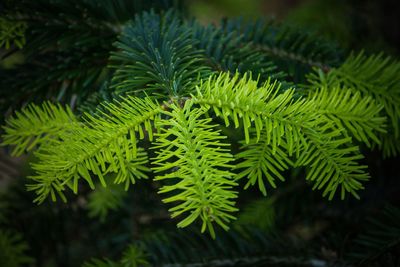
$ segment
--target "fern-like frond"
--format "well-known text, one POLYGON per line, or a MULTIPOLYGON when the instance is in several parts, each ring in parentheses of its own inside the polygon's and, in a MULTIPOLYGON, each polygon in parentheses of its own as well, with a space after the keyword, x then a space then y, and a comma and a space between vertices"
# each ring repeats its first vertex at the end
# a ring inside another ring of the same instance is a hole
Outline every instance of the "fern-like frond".
MULTIPOLYGON (((365 56, 363 52, 356 55, 352 54, 348 58, 340 67, 331 70, 326 74, 320 70, 314 73, 309 76, 309 81, 313 87, 323 87, 332 88, 339 87, 351 89, 356 92, 360 92, 364 96, 370 96, 375 100, 377 104, 383 106, 384 115, 388 117, 388 132, 393 134, 395 139, 399 140, 400 136, 400 78, 398 74, 400 71, 400 62, 394 60, 389 57, 385 57, 381 54, 369 56, 365 56)), ((400 152, 399 150, 394 151, 390 149, 383 150, 385 156, 390 156, 395 155, 400 152)), ((382 143, 381 148, 389 147, 382 143)), ((380 139, 386 140, 381 135, 380 139)))
POLYGON ((177 201, 181 203, 170 209, 172 216, 186 215, 186 217, 178 223, 178 227, 186 227, 198 218, 202 219, 202 232, 208 229, 211 235, 215 237, 213 222, 228 230, 227 222, 235 218, 231 213, 237 210, 234 206, 237 193, 232 189, 236 184, 233 180, 233 175, 229 170, 232 157, 227 144, 220 142, 225 138, 210 123, 211 119, 203 119, 204 111, 193 107, 191 101, 187 101, 182 109, 174 104, 170 106, 171 110, 163 113, 171 118, 167 120, 159 120, 161 131, 157 136, 157 142, 154 148, 158 149, 156 157, 153 162, 156 166, 152 169, 158 173, 163 172, 163 174, 156 176, 156 180, 161 180, 167 182, 158 192, 171 194, 162 201, 167 203, 177 201))
POLYGON ((209 72, 208 68, 204 66, 205 59, 198 49, 194 48, 194 41, 191 37, 190 29, 182 26, 177 14, 172 11, 168 11, 163 15, 158 15, 153 12, 143 14, 135 17, 135 20, 125 28, 116 45, 119 50, 111 55, 112 65, 116 70, 113 79, 113 87, 119 92, 139 92, 148 89, 165 97, 167 95, 178 95, 185 91, 191 91, 196 83, 198 77, 202 77, 209 72))
POLYGON ((6 120, 6 126, 3 126, 4 132, 2 145, 8 145, 15 146, 12 153, 15 157, 25 152, 30 150, 52 138, 59 136, 66 131, 70 131, 81 126, 77 119, 68 106, 64 108, 60 105, 56 105, 46 101, 44 104, 40 106, 32 104, 18 112, 15 113, 15 116, 11 117, 6 120))
MULTIPOLYGON (((244 144, 242 148, 243 151, 234 156, 242 162, 237 164, 235 168, 243 170, 237 175, 238 180, 248 176, 248 181, 245 187, 246 188, 257 183, 260 190, 264 195, 267 195, 264 179, 268 181, 269 185, 276 189, 275 178, 284 181, 285 179, 281 172, 289 168, 293 163, 285 150, 280 147, 276 147, 274 154, 272 148, 272 144, 268 143, 267 142, 266 132, 262 132, 259 142, 254 138, 250 140, 249 144, 244 144)), ((287 147, 285 144, 283 147, 287 147)))
POLYGON ((350 89, 345 89, 337 87, 333 88, 322 88, 312 92, 308 96, 311 101, 315 101, 317 110, 318 113, 326 116, 336 124, 338 129, 347 129, 351 135, 355 137, 358 141, 363 142, 369 147, 371 146, 371 141, 380 144, 381 142, 377 134, 385 132, 385 126, 386 118, 379 115, 383 108, 383 104, 377 104, 371 96, 361 96, 360 92, 354 92, 350 89))
MULTIPOLYGON (((271 145, 271 152, 274 156, 280 146, 290 156, 295 155, 297 159, 296 166, 310 166, 310 171, 306 179, 314 182, 314 188, 322 189, 325 185, 324 196, 329 192, 329 197, 332 198, 338 186, 341 185, 341 196, 344 197, 345 192, 350 192, 357 197, 355 191, 362 188, 360 181, 367 180, 369 176, 364 170, 366 166, 361 166, 355 161, 362 158, 357 146, 351 145, 351 138, 343 136, 342 130, 336 128, 334 122, 322 114, 315 116, 316 105, 315 101, 303 99, 294 100, 294 90, 287 90, 279 95, 279 84, 268 81, 261 87, 257 88, 257 82, 245 77, 240 80, 237 74, 232 78, 227 73, 211 77, 197 88, 197 95, 192 96, 193 102, 213 111, 215 115, 222 118, 228 127, 232 120, 236 128, 242 123, 245 136, 245 143, 250 143, 249 128, 254 127, 256 136, 255 142, 259 141, 263 128, 266 136, 265 144, 271 145)), ((260 173, 266 173, 262 170, 254 171, 248 170, 250 182, 259 181, 260 173)), ((247 154, 257 155, 256 151, 251 151, 247 154)), ((259 158, 254 160, 262 160, 262 154, 258 153, 259 158)), ((250 150, 259 149, 249 146, 250 150)), ((264 185, 258 185, 262 189, 264 185)))
POLYGON ((319 125, 319 129, 305 129, 306 145, 303 149, 295 164, 297 166, 309 166, 305 180, 313 182, 313 189, 324 189, 323 196, 328 196, 331 200, 339 188, 340 190, 341 198, 344 199, 346 192, 351 193, 354 197, 359 198, 357 191, 364 188, 362 183, 368 180, 370 176, 366 171, 367 166, 363 165, 359 165, 358 160, 362 159, 363 155, 359 152, 359 148, 351 143, 351 137, 345 137, 340 129, 335 129, 330 122, 323 125, 319 125))
MULTIPOLYGON (((246 139, 246 143, 249 143, 250 137, 249 130, 254 122, 257 141, 260 137, 261 131, 265 126, 261 115, 267 112, 265 109, 266 102, 270 100, 276 96, 278 90, 275 90, 278 86, 277 82, 273 83, 269 80, 259 90, 257 81, 251 79, 246 73, 241 80, 237 72, 232 78, 228 73, 222 73, 218 76, 214 75, 200 85, 197 89, 197 94, 192 96, 192 101, 205 107, 212 110, 217 116, 221 116, 224 120, 226 126, 230 126, 232 121, 236 129, 242 124, 246 139)), ((294 90, 289 90, 271 102, 271 109, 269 110, 271 114, 278 107, 280 103, 286 103, 290 101, 294 90)), ((274 142, 280 144, 280 131, 275 137, 274 142)), ((267 131, 271 131, 273 127, 267 127, 267 131)), ((279 131, 284 129, 275 129, 279 131)))
POLYGON ((35 153, 39 162, 31 164, 37 175, 29 177, 36 183, 29 186, 30 190, 35 190, 38 194, 36 201, 41 202, 50 194, 55 201, 55 193, 60 193, 61 197, 65 185, 73 189, 76 194, 78 190, 78 181, 82 178, 94 189, 91 173, 98 177, 102 185, 106 186, 104 175, 110 173, 118 173, 115 179, 115 183, 123 183, 134 182, 134 179, 147 177, 143 172, 148 169, 144 167, 137 167, 148 161, 142 151, 138 158, 137 147, 137 139, 143 139, 147 135, 152 141, 153 133, 153 126, 150 121, 157 119, 162 108, 150 98, 139 98, 129 97, 120 102, 105 104, 104 111, 100 111, 94 115, 87 114, 85 118, 86 122, 85 126, 77 129, 62 136, 62 140, 52 140, 35 153))
POLYGON ((241 79, 237 73, 233 78, 226 73, 223 73, 218 76, 214 76, 201 84, 197 90, 197 95, 192 96, 193 101, 213 111, 215 115, 224 119, 226 127, 233 123, 236 129, 242 124, 245 137, 245 142, 249 144, 250 138, 249 130, 252 126, 255 129, 256 141, 259 141, 263 129, 266 133, 266 143, 271 145, 273 155, 279 146, 286 144, 289 157, 294 153, 298 156, 304 143, 305 143, 305 138, 302 132, 302 128, 309 128, 316 127, 317 124, 325 121, 325 117, 315 117, 311 110, 314 108, 314 103, 301 99, 294 101, 294 89, 289 89, 279 94, 280 83, 276 82, 267 81, 260 87, 257 86, 258 82, 245 75, 241 79))

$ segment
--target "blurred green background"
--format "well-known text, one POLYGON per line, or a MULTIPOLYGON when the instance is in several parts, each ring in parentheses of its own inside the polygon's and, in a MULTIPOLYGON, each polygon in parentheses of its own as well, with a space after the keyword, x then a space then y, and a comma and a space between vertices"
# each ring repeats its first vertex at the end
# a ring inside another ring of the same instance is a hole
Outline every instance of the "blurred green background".
POLYGON ((400 41, 400 23, 399 19, 400 9, 400 1, 391 0, 272 0, 190 0, 185 2, 193 16, 204 22, 216 22, 225 17, 242 17, 248 19, 255 19, 266 16, 275 18, 300 27, 305 27, 311 29, 328 38, 337 42, 345 48, 352 50, 358 50, 363 49, 372 52, 379 52, 383 50, 388 53, 394 55, 399 55, 400 41))
MULTIPOLYGON (((272 0, 183 0, 183 5, 189 14, 205 24, 210 22, 217 23, 224 18, 241 17, 245 19, 257 19, 263 17, 273 18, 298 27, 305 27, 333 41, 337 42, 340 46, 349 50, 365 50, 372 53, 384 51, 389 55, 400 56, 400 1, 394 0, 272 0)), ((0 65, 7 67, 15 62, 20 62, 24 60, 17 54, 4 60, 0 60, 0 65)), ((6 51, 0 49, 0 59, 6 51)))

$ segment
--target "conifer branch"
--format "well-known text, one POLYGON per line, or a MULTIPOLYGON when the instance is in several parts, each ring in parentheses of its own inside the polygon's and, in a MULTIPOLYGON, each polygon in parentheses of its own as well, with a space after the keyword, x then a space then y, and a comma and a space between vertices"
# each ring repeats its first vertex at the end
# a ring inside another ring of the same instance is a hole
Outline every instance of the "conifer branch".
POLYGON ((210 123, 211 119, 200 119, 204 112, 200 109, 192 109, 191 101, 186 101, 182 108, 173 104, 170 111, 162 112, 172 119, 166 120, 160 120, 158 125, 161 131, 157 136, 157 141, 154 148, 158 149, 157 156, 153 162, 157 167, 152 168, 156 173, 165 172, 165 174, 156 176, 155 180, 163 180, 167 179, 178 180, 173 184, 166 184, 160 189, 159 193, 176 193, 162 200, 167 203, 178 201, 183 202, 170 209, 173 217, 185 214, 186 218, 178 222, 178 227, 186 227, 199 217, 202 221, 202 232, 208 230, 215 239, 214 222, 227 230, 229 221, 235 218, 231 213, 237 210, 234 206, 237 193, 232 189, 236 184, 233 180, 233 175, 230 171, 232 158, 228 148, 229 144, 223 143, 219 140, 226 139, 210 123))
POLYGON ((140 16, 136 16, 134 21, 125 28, 116 45, 120 51, 114 52, 111 55, 112 67, 116 69, 113 79, 112 87, 119 92, 124 92, 137 93, 147 89, 153 91, 151 94, 172 95, 180 95, 184 92, 191 91, 199 77, 205 77, 210 71, 208 67, 204 66, 205 58, 200 51, 194 48, 195 41, 190 37, 191 33, 190 29, 181 25, 176 13, 170 10, 162 16, 157 15, 153 12, 148 13, 144 13, 140 16))
POLYGON ((27 151, 30 151, 36 147, 47 141, 50 141, 50 139, 59 137, 63 132, 72 131, 82 125, 80 123, 67 105, 64 109, 60 104, 56 105, 46 101, 42 106, 39 106, 32 104, 18 112, 15 113, 15 116, 11 117, 6 120, 6 126, 3 126, 4 132, 2 145, 10 145, 15 146, 11 155, 18 156, 27 151))
MULTIPOLYGON (((378 105, 383 106, 382 115, 387 116, 388 131, 389 135, 393 135, 392 139, 399 140, 400 136, 400 79, 398 74, 400 71, 400 62, 392 60, 390 57, 385 57, 381 54, 366 57, 363 52, 356 55, 352 54, 347 59, 340 67, 332 69, 329 73, 324 73, 318 70, 310 75, 308 79, 312 87, 317 88, 325 87, 330 90, 336 88, 347 88, 367 98, 372 98, 378 105)), ((392 146, 393 141, 386 145, 385 142, 391 140, 381 133, 378 138, 383 141, 379 145, 385 156, 393 156, 400 152, 398 149, 399 146, 392 146)), ((364 139, 361 136, 356 139, 364 139)))
MULTIPOLYGON (((266 132, 263 132, 258 141, 253 137, 248 144, 244 144, 241 148, 242 151, 234 156, 240 161, 235 168, 243 170, 237 175, 237 179, 248 177, 248 181, 244 188, 247 189, 250 185, 254 186, 257 182, 259 188, 263 195, 267 195, 265 185, 263 180, 266 179, 273 188, 276 188, 275 178, 281 181, 285 181, 285 179, 281 172, 294 165, 287 153, 280 147, 275 147, 275 153, 272 152, 272 145, 267 142, 266 132)), ((281 147, 287 147, 284 143, 281 147)))
POLYGON ((371 147, 371 141, 377 144, 382 144, 377 134, 386 132, 385 127, 386 117, 380 116, 380 112, 385 107, 381 104, 376 103, 371 96, 364 97, 358 92, 353 93, 352 90, 348 90, 337 87, 335 88, 323 88, 308 92, 308 98, 316 103, 316 111, 321 114, 323 114, 333 121, 337 125, 337 129, 345 129, 359 141, 364 143, 369 147, 371 147))
POLYGON ((120 183, 134 182, 134 178, 143 178, 147 177, 140 171, 147 170, 136 166, 138 162, 145 164, 146 160, 137 157, 137 132, 140 139, 144 139, 146 133, 151 141, 153 136, 153 127, 150 121, 155 120, 161 111, 161 107, 148 97, 144 99, 129 97, 122 102, 114 104, 110 103, 104 106, 106 113, 102 111, 95 115, 85 115, 86 125, 62 136, 61 141, 56 140, 41 147, 36 153, 40 162, 32 164, 32 168, 36 171, 36 175, 29 177, 36 183, 29 185, 29 189, 37 192, 38 196, 36 201, 42 203, 49 193, 54 201, 56 197, 54 193, 59 193, 60 197, 64 198, 62 192, 66 184, 77 194, 79 178, 83 178, 93 190, 94 185, 90 172, 97 175, 102 185, 107 186, 103 176, 109 173, 118 173, 115 182, 120 183))
MULTIPOLYGON (((335 129, 334 124, 329 118, 323 115, 315 116, 314 110, 318 109, 315 101, 302 99, 294 101, 293 96, 293 90, 288 90, 278 95, 279 84, 267 82, 261 87, 257 88, 257 82, 246 77, 239 79, 237 75, 231 79, 226 73, 216 77, 212 77, 197 88, 197 95, 192 96, 193 102, 213 111, 215 115, 224 119, 226 126, 230 126, 230 121, 234 122, 236 128, 240 126, 239 118, 241 118, 247 145, 249 141, 249 128, 254 127, 256 136, 256 143, 259 142, 263 127, 266 140, 262 141, 270 146, 272 156, 276 154, 277 150, 281 147, 287 151, 286 161, 290 162, 288 157, 295 154, 297 159, 295 166, 309 166, 310 170, 306 179, 314 182, 314 188, 322 189, 325 185, 324 195, 329 194, 331 200, 340 184, 341 187, 341 195, 343 199, 347 191, 357 197, 355 191, 362 188, 360 181, 366 181, 370 176, 364 172, 365 166, 361 166, 355 161, 362 158, 357 146, 351 146, 351 138, 344 137, 341 129, 335 129)), ((248 166, 247 173, 252 184, 258 181, 260 190, 265 194, 265 188, 260 173, 266 174, 265 165, 258 165, 262 170, 252 171, 254 165, 243 162, 248 166)), ((247 155, 258 154, 257 161, 262 160, 265 154, 259 152, 257 147, 250 146, 247 155)), ((268 174, 267 178, 271 185, 275 185, 268 174)), ((281 153, 277 156, 281 157, 285 154, 281 153)), ((269 166, 271 172, 274 167, 269 166)), ((279 167, 282 164, 274 164, 279 167)), ((275 175, 280 176, 279 172, 275 175)))

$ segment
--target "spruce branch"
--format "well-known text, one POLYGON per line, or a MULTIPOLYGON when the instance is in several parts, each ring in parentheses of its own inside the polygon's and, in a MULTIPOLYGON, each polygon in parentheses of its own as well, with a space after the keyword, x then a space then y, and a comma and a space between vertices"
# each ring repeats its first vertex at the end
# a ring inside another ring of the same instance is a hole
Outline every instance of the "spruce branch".
POLYGON ((170 179, 176 183, 164 185, 159 192, 164 193, 176 193, 164 199, 165 204, 176 201, 183 202, 170 209, 173 218, 186 213, 186 218, 178 223, 177 227, 186 227, 199 217, 202 221, 202 232, 208 230, 215 239, 213 221, 227 230, 229 221, 235 218, 231 213, 237 210, 234 206, 237 193, 232 189, 236 184, 233 180, 233 174, 230 172, 232 157, 226 144, 220 141, 225 138, 210 123, 211 119, 202 119, 201 116, 205 113, 200 109, 192 109, 192 102, 187 100, 182 108, 173 104, 170 111, 162 112, 172 119, 159 121, 159 127, 161 131, 157 136, 157 141, 154 147, 158 149, 157 156, 152 163, 157 166, 152 169, 157 173, 166 172, 165 174, 156 176, 155 180, 163 180, 170 179))
POLYGON ((360 165, 357 161, 363 158, 363 155, 359 152, 359 148, 351 143, 351 137, 344 137, 341 130, 333 129, 332 124, 327 123, 326 125, 321 125, 319 130, 306 129, 305 133, 308 145, 304 148, 301 154, 296 161, 295 166, 310 166, 305 179, 314 182, 313 189, 321 189, 325 188, 323 192, 323 196, 328 196, 331 201, 337 191, 340 187, 340 197, 344 200, 346 192, 351 193, 354 197, 359 198, 357 191, 364 188, 362 183, 368 180, 370 176, 365 170, 368 166, 360 165))
MULTIPOLYGON (((338 87, 343 88, 347 88, 368 98, 372 98, 378 105, 383 106, 382 115, 387 116, 387 122, 388 126, 387 130, 388 134, 379 134, 379 139, 383 141, 378 146, 383 150, 384 156, 393 156, 399 153, 398 145, 391 146, 397 143, 400 138, 400 79, 398 75, 400 68, 400 62, 394 60, 381 54, 366 56, 362 52, 357 55, 353 54, 349 56, 345 62, 340 67, 332 69, 329 73, 324 73, 318 70, 309 75, 308 79, 312 87, 317 88, 325 87, 330 90, 338 87), (389 141, 392 139, 397 141, 389 141)), ((356 139, 364 139, 361 136, 356 139)))
MULTIPOLYGON (((306 178, 314 183, 313 188, 322 189, 325 185, 324 196, 329 194, 331 200, 340 185, 342 199, 347 191, 357 197, 356 191, 363 188, 361 181, 368 180, 369 176, 364 170, 367 166, 360 166, 356 161, 362 158, 357 146, 351 145, 351 138, 344 137, 341 129, 335 129, 333 121, 326 116, 315 116, 314 112, 317 108, 315 101, 304 99, 293 100, 293 90, 287 90, 279 95, 279 84, 268 81, 261 87, 257 88, 257 82, 245 77, 241 79, 237 75, 232 78, 227 74, 219 74, 221 75, 212 77, 197 88, 197 95, 191 96, 194 102, 214 112, 215 115, 222 118, 228 127, 232 121, 237 129, 242 122, 246 145, 250 142, 249 129, 254 127, 256 136, 256 143, 260 140, 261 132, 265 129, 266 144, 270 144, 271 154, 275 155, 278 148, 282 147, 286 150, 289 156, 296 155, 295 166, 309 166, 310 170, 306 178)), ((249 165, 248 171, 250 182, 259 181, 259 187, 264 194, 265 188, 260 179, 260 171, 250 171, 254 166, 249 165)), ((259 154, 259 160, 266 155, 255 151, 258 147, 248 147, 254 150, 247 155, 259 154)), ((261 168, 265 168, 265 165, 257 165, 261 168)), ((274 170, 270 166, 270 171, 274 170)), ((273 179, 271 185, 274 186, 273 179)))
POLYGON ((138 167, 138 163, 145 163, 144 157, 137 157, 137 132, 140 139, 144 139, 146 133, 151 141, 153 134, 153 128, 151 121, 156 120, 161 110, 159 105, 149 98, 140 99, 140 98, 129 97, 120 102, 105 104, 104 108, 108 115, 103 110, 94 115, 85 115, 86 125, 62 136, 61 141, 56 140, 40 147, 40 149, 35 153, 39 160, 37 163, 32 164, 32 168, 36 171, 36 175, 30 177, 35 183, 29 186, 30 190, 34 190, 38 193, 37 202, 43 202, 49 193, 54 201, 56 191, 63 198, 62 192, 66 184, 77 194, 79 178, 83 178, 93 190, 94 184, 90 172, 97 176, 102 185, 107 186, 103 176, 109 173, 118 173, 115 182, 120 183, 134 182, 135 179, 148 177, 142 173, 147 168, 138 167))
POLYGON ((46 102, 40 106, 33 104, 30 105, 20 111, 15 113, 15 116, 11 117, 6 120, 6 126, 3 126, 4 132, 2 145, 10 145, 15 146, 11 155, 18 156, 27 151, 29 151, 53 138, 57 138, 64 132, 73 130, 81 126, 81 124, 68 106, 62 107, 60 104, 56 105, 49 102, 46 102))
POLYGON ((209 68, 204 64, 205 58, 199 50, 194 48, 195 41, 190 37, 191 33, 190 29, 181 25, 182 23, 174 11, 170 10, 163 15, 158 15, 153 12, 146 12, 137 17, 125 28, 116 45, 119 51, 112 53, 110 58, 112 62, 111 67, 116 69, 113 79, 112 87, 119 92, 137 93, 147 89, 153 91, 149 94, 174 95, 180 95, 184 92, 191 91, 199 77, 202 78, 210 72, 209 68))
MULTIPOLYGON (((281 92, 279 83, 268 80, 261 86, 248 75, 222 73, 199 81, 195 92, 189 96, 172 96, 161 105, 151 97, 127 97, 113 103, 106 104, 93 115, 85 114, 79 127, 56 133, 58 137, 41 144, 36 154, 38 161, 31 165, 37 173, 29 178, 34 182, 28 186, 29 190, 35 190, 38 196, 35 201, 42 202, 49 194, 54 201, 57 193, 65 201, 64 191, 66 186, 77 192, 80 179, 85 180, 94 189, 93 175, 97 176, 102 185, 106 186, 105 175, 115 172, 114 183, 124 183, 126 189, 138 179, 147 177, 147 154, 136 145, 139 139, 147 138, 152 142, 157 156, 150 160, 154 171, 160 174, 155 179, 163 182, 160 193, 169 194, 163 202, 181 202, 170 209, 173 217, 187 215, 178 223, 178 227, 186 227, 199 217, 203 222, 202 231, 209 230, 214 237, 213 221, 227 230, 229 221, 233 219, 236 179, 248 178, 246 188, 257 183, 262 193, 266 194, 266 183, 276 187, 274 179, 285 180, 281 172, 291 167, 303 166, 307 168, 306 180, 313 182, 313 189, 323 190, 323 195, 331 199, 339 189, 342 199, 348 192, 358 198, 357 191, 363 188, 363 183, 370 178, 365 167, 357 162, 363 157, 342 124, 346 125, 351 133, 359 129, 355 135, 365 142, 376 141, 375 131, 383 131, 384 118, 378 116, 382 106, 377 106, 368 98, 360 98, 359 94, 345 94, 338 90, 331 91, 317 90, 302 98, 295 97, 295 90, 289 89, 281 92), (228 144, 220 142, 224 138, 211 122, 216 117, 221 118, 227 127, 242 128, 245 138, 241 152, 236 157, 240 161, 234 167, 228 144), (241 171, 235 178, 232 172, 235 168, 241 171)), ((26 118, 21 116, 8 122, 25 128, 26 118)), ((45 121, 58 116, 62 117, 65 111, 56 109, 57 115, 45 117, 45 121)), ((39 120, 32 124, 40 129, 44 121, 39 120)), ((13 139, 7 143, 18 145, 19 139, 13 139)))
MULTIPOLYGON (((280 147, 275 147, 275 153, 273 153, 272 144, 268 143, 267 140, 266 133, 263 131, 258 142, 256 138, 252 138, 248 144, 244 144, 241 148, 242 151, 234 156, 240 161, 235 168, 243 170, 237 175, 237 179, 248 177, 248 181, 245 187, 245 189, 252 185, 258 184, 258 186, 263 195, 267 195, 267 193, 264 182, 265 178, 273 188, 276 188, 275 178, 281 181, 285 181, 285 179, 281 172, 287 169, 294 164, 285 151, 280 147)), ((286 148, 286 145, 281 146, 286 148)))
POLYGON ((310 92, 309 91, 308 98, 316 103, 317 112, 326 116, 336 124, 338 129, 346 129, 357 140, 364 143, 369 147, 371 147, 371 141, 377 144, 381 144, 381 141, 378 136, 379 133, 386 133, 386 117, 381 116, 380 113, 384 106, 378 103, 370 96, 362 96, 360 92, 354 92, 350 89, 345 89, 337 87, 329 88, 324 87, 310 92))

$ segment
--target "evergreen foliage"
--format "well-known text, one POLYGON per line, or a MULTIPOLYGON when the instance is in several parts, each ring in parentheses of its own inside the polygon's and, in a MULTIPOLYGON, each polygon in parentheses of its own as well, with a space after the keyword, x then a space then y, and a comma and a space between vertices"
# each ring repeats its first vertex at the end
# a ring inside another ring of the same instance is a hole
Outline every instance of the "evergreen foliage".
POLYGON ((18 112, 16 112, 15 116, 8 120, 8 126, 4 128, 5 133, 3 143, 5 145, 16 144, 16 145, 12 153, 14 156, 18 156, 25 152, 32 150, 35 146, 45 142, 52 138, 56 138, 60 136, 62 132, 73 129, 80 126, 77 120, 68 105, 64 108, 60 105, 55 105, 49 102, 39 106, 32 104, 18 112))
MULTIPOLYGON (((379 149, 385 157, 393 157, 400 153, 400 95, 399 62, 383 54, 367 55, 363 52, 348 55, 334 43, 321 39, 308 31, 271 20, 245 21, 241 19, 225 19, 218 24, 203 24, 185 16, 171 1, 85 0, 45 0, 33 1, 23 0, 17 5, 7 2, 0 14, 0 46, 7 49, 5 56, 22 55, 22 63, 0 72, 0 111, 11 113, 4 120, 1 145, 10 147, 13 156, 31 153, 31 172, 27 179, 27 190, 35 193, 34 202, 42 205, 47 199, 69 201, 76 207, 84 204, 89 216, 105 224, 110 215, 119 209, 130 195, 146 192, 146 186, 157 192, 156 200, 165 203, 172 221, 179 228, 170 233, 134 233, 129 238, 140 236, 122 254, 119 261, 113 260, 122 250, 86 262, 83 267, 186 266, 312 266, 349 260, 345 258, 330 260, 312 247, 306 253, 307 237, 293 240, 281 233, 283 226, 276 225, 284 211, 288 217, 297 212, 285 207, 281 199, 286 197, 288 206, 299 199, 282 192, 298 189, 298 184, 322 192, 300 191, 302 201, 316 211, 322 209, 313 203, 319 197, 326 197, 334 203, 339 198, 345 203, 352 203, 348 195, 360 199, 366 187, 380 177, 366 165, 371 165, 370 150, 379 149), (242 195, 254 193, 253 186, 268 198, 245 205, 241 204, 242 195), (254 221, 264 212, 264 224, 254 221), (208 231, 212 239, 193 230, 200 228, 201 233, 208 231), (73 199, 77 192, 85 201, 73 199)), ((360 236, 355 247, 356 263, 370 262, 398 246, 398 209, 392 206, 386 209, 381 221, 375 221, 370 228, 375 230, 360 236)), ((0 244, 10 257, 10 267, 30 262, 30 257, 22 256, 27 248, 19 236, 0 231, 0 244)), ((146 202, 148 196, 141 196, 140 202, 146 202)), ((325 244, 319 239, 316 244, 325 244)))
MULTIPOLYGON (((266 193, 263 179, 265 175, 268 182, 275 187, 270 171, 283 180, 276 168, 283 169, 288 165, 310 167, 305 179, 314 183, 313 189, 324 189, 323 194, 332 199, 338 189, 343 200, 347 191, 358 198, 357 190, 364 188, 362 182, 369 179, 369 175, 357 161, 363 157, 358 148, 336 123, 322 112, 315 116, 315 112, 324 111, 324 102, 322 97, 294 99, 294 89, 279 93, 279 84, 268 81, 261 87, 257 86, 258 82, 246 77, 239 78, 239 73, 232 77, 228 73, 212 77, 198 85, 196 94, 178 99, 176 104, 165 102, 161 105, 150 97, 143 98, 129 97, 121 101, 104 105, 105 112, 100 110, 95 115, 85 114, 82 126, 60 134, 59 139, 53 139, 41 145, 35 154, 39 161, 31 165, 37 173, 29 178, 34 181, 28 187, 37 193, 36 201, 43 202, 49 194, 54 201, 57 194, 65 201, 64 191, 66 186, 78 193, 78 179, 84 179, 91 188, 95 188, 91 174, 96 175, 102 185, 106 186, 105 175, 109 173, 119 173, 113 182, 124 183, 129 187, 129 182, 148 177, 143 171, 148 171, 146 153, 138 153, 137 140, 146 137, 151 141, 156 130, 154 149, 158 150, 158 155, 152 162, 154 172, 167 171, 164 175, 156 176, 156 180, 173 179, 182 180, 174 184, 166 184, 159 192, 182 190, 178 195, 165 198, 165 202, 183 202, 171 209, 173 217, 189 212, 186 218, 177 224, 180 228, 187 226, 200 216, 203 223, 202 231, 208 228, 214 237, 214 232, 211 222, 215 222, 228 230, 226 223, 235 218, 231 214, 234 210, 232 199, 237 195, 234 185, 230 150, 219 140, 224 138, 209 124, 213 116, 222 118, 226 126, 234 125, 236 129, 242 124, 246 144, 250 142, 250 129, 254 127, 256 144, 263 137, 269 154, 259 153, 258 145, 248 146, 238 157, 245 160, 236 167, 245 169, 237 178, 248 177, 250 185, 257 182, 261 192, 266 193), (200 119, 206 112, 210 119, 200 119), (199 105, 201 110, 192 106, 199 105), (296 160, 291 163, 291 156, 296 160)), ((374 135, 368 125, 379 122, 375 129, 382 130, 384 120, 378 114, 382 107, 373 107, 363 118, 365 124, 356 124, 364 128, 369 137, 374 135)), ((5 139, 10 140, 15 132, 20 132, 24 127, 24 123, 15 123, 8 126, 5 139)), ((333 116, 337 119, 346 114, 347 105, 334 107, 339 116, 333 116)), ((28 144, 15 143, 23 151, 28 144)), ((28 112, 22 118, 35 116, 28 112)), ((357 94, 350 104, 359 99, 357 94)), ((334 95, 341 100, 342 93, 334 95)), ((356 107, 351 112, 360 113, 356 107)), ((57 111, 54 116, 65 114, 57 111)), ((32 139, 38 133, 32 132, 32 139)))
MULTIPOLYGON (((132 18, 134 14, 152 8, 159 10, 167 8, 172 5, 170 1, 120 0, 104 0, 100 1, 88 0, 81 1, 43 0, 35 1, 24 0, 20 1, 5 1, 4 6, 0 12, 0 17, 7 19, 1 25, 5 23, 16 25, 26 25, 24 37, 29 44, 21 50, 11 47, 10 52, 2 57, 7 57, 17 53, 21 54, 25 59, 24 63, 14 68, 0 71, 0 99, 2 99, 0 108, 3 113, 9 109, 11 103, 5 100, 13 99, 11 108, 15 109, 20 107, 24 103, 33 101, 38 102, 50 98, 54 101, 61 101, 73 105, 79 104, 100 88, 111 78, 110 71, 107 67, 109 55, 113 49, 113 45, 122 29, 124 24, 132 18)), ((15 36, 20 36, 22 26, 14 29, 6 28, 15 36)), ((9 34, 0 36, 0 43, 9 41, 9 34)))
POLYGON ((364 96, 371 96, 377 103, 383 107, 383 115, 387 117, 388 129, 388 134, 380 135, 380 146, 385 156, 393 156, 399 154, 399 134, 400 128, 399 123, 400 111, 399 107, 400 91, 400 80, 398 76, 400 68, 400 64, 389 57, 386 57, 382 54, 366 56, 362 52, 357 55, 352 54, 348 58, 340 67, 333 69, 326 74, 318 70, 309 76, 309 80, 312 87, 316 88, 321 87, 333 88, 337 86, 343 88, 347 88, 364 96))
POLYGON ((227 223, 234 218, 230 213, 236 211, 235 203, 232 199, 236 198, 236 193, 231 190, 236 184, 233 180, 233 175, 229 170, 232 166, 230 162, 233 158, 227 145, 219 140, 227 138, 220 135, 210 123, 212 119, 201 119, 204 111, 192 108, 192 104, 188 100, 183 107, 171 106, 172 112, 163 112, 171 118, 167 120, 162 120, 158 126, 161 129, 166 129, 156 136, 158 141, 153 147, 160 150, 153 164, 157 166, 152 169, 157 173, 166 171, 166 174, 154 177, 156 180, 179 179, 179 182, 164 185, 159 192, 164 193, 172 192, 176 190, 183 191, 162 200, 167 203, 178 201, 182 203, 170 209, 172 213, 171 217, 175 217, 184 213, 188 214, 186 218, 178 223, 177 227, 186 227, 199 217, 202 221, 202 232, 208 229, 215 238, 212 222, 215 222, 224 228, 228 229, 227 223))
POLYGON ((145 172, 149 169, 141 165, 147 162, 146 152, 137 151, 136 142, 136 132, 138 132, 140 140, 144 138, 144 130, 152 140, 152 128, 149 121, 156 118, 161 109, 149 98, 142 99, 129 96, 119 107, 111 103, 104 106, 110 114, 101 113, 93 115, 88 114, 85 118, 87 124, 75 129, 60 136, 60 140, 53 140, 41 146, 36 155, 39 161, 31 166, 36 172, 36 176, 29 177, 37 183, 29 185, 29 190, 35 190, 38 194, 36 201, 43 202, 49 193, 54 201, 57 193, 65 200, 63 189, 68 185, 76 194, 78 190, 78 180, 82 178, 94 189, 94 183, 89 171, 97 175, 102 186, 106 186, 105 175, 109 173, 118 173, 114 181, 118 183, 125 183, 127 188, 134 179, 147 178, 145 172))
POLYGON ((205 58, 199 51, 193 47, 193 41, 190 37, 191 32, 190 29, 182 26, 175 12, 169 11, 164 16, 160 16, 153 13, 145 13, 135 18, 124 30, 116 45, 119 51, 112 54, 111 60, 114 61, 117 69, 113 77, 114 86, 117 92, 125 92, 134 93, 138 90, 142 91, 146 89, 152 90, 162 95, 179 95, 183 91, 187 91, 194 87, 197 76, 203 77, 207 72, 207 68, 203 67, 205 58))

